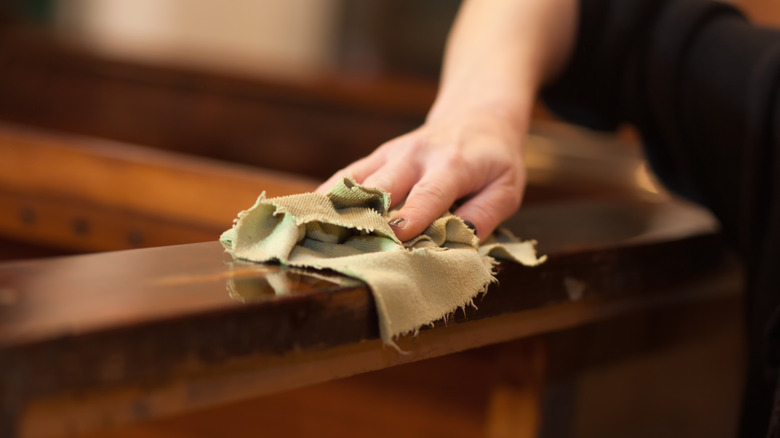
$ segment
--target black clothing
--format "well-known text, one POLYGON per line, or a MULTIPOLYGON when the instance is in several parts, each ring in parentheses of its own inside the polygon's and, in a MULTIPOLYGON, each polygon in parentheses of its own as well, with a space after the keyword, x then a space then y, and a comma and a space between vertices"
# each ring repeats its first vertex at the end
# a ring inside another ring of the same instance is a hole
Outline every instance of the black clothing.
POLYGON ((734 8, 724 3, 700 0, 581 0, 577 46, 568 66, 556 82, 543 92, 549 107, 564 117, 596 129, 613 129, 623 122, 635 125, 642 136, 648 158, 669 187, 709 207, 722 223, 723 233, 743 257, 748 273, 747 313, 749 360, 741 436, 779 436, 780 400, 774 402, 774 431, 768 430, 780 362, 780 176, 780 31, 753 26, 734 8))

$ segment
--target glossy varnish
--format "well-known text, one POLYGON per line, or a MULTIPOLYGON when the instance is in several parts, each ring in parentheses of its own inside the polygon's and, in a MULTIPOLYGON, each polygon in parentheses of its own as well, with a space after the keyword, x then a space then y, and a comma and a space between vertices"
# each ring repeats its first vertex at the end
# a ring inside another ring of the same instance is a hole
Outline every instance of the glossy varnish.
POLYGON ((478 307, 456 312, 419 336, 398 340, 406 355, 382 346, 378 338, 377 316, 369 289, 358 281, 330 273, 317 273, 232 260, 216 242, 13 263, 0 266, 0 380, 3 434, 35 437, 63 428, 50 414, 82 404, 91 408, 69 427, 79 431, 166 414, 146 399, 157 393, 173 394, 174 381, 187 395, 166 412, 176 412, 248 395, 274 391, 571 326, 619 313, 655 306, 709 299, 721 295, 736 271, 706 215, 682 202, 670 201, 569 205, 568 228, 554 207, 537 207, 509 222, 515 233, 549 243, 540 247, 550 258, 536 269, 506 263, 498 267, 498 283, 476 302, 478 307), (598 217, 601 210, 635 224, 617 229, 598 217), (255 383, 237 385, 236 375, 255 383), (122 391, 137 391, 120 402, 122 391), (43 415, 53 424, 33 420, 43 415), (111 402, 124 407, 111 412, 111 402), (196 395, 195 387, 211 396, 196 395), (196 387, 184 382, 205 381, 196 387))

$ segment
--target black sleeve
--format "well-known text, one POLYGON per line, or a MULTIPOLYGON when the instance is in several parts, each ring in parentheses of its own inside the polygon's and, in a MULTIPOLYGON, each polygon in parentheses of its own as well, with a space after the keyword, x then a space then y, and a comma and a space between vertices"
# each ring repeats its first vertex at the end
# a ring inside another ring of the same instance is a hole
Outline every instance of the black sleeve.
POLYGON ((648 155, 659 174, 672 189, 701 202, 713 210, 722 222, 727 236, 745 253, 752 239, 740 222, 745 208, 752 209, 749 198, 767 199, 754 186, 763 184, 754 180, 755 166, 768 161, 759 156, 771 140, 768 136, 780 64, 780 32, 754 27, 734 8, 724 3, 708 1, 612 0, 581 0, 578 43, 570 63, 559 79, 544 92, 545 100, 552 109, 563 117, 595 129, 612 129, 623 123, 635 124, 642 135, 648 155))
MULTIPOLYGON (((780 166, 780 31, 752 26, 736 9, 722 2, 699 0, 581 0, 577 45, 567 68, 542 94, 549 107, 563 117, 595 129, 612 129, 623 123, 631 123, 640 131, 647 156, 658 174, 670 188, 697 201, 711 209, 721 222, 723 233, 744 258, 748 273, 748 326, 753 367, 758 380, 777 379, 777 368, 780 361, 780 166)), ((748 387, 748 396, 765 401, 750 414, 768 417, 772 389, 755 396, 748 387)))

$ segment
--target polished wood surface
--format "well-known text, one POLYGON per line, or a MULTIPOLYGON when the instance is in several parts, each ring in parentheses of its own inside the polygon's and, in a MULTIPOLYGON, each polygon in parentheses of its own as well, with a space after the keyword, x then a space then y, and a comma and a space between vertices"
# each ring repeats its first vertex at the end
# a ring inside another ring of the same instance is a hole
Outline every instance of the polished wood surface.
MULTIPOLYGON (((19 299, 5 307, 0 332, 0 345, 26 344, 57 336, 61 332, 87 333, 101 327, 143 323, 203 311, 221 311, 225 308, 244 308, 251 302, 259 308, 269 308, 294 299, 306 299, 329 291, 327 286, 365 289, 354 281, 334 276, 323 277, 273 266, 231 260, 218 242, 205 243, 4 264, 0 272, 5 292, 19 299), (280 284, 287 289, 275 292, 270 284, 280 284), (317 280, 317 287, 305 287, 307 283, 317 280)), ((528 284, 528 293, 503 298, 495 309, 491 306, 493 294, 488 294, 472 317, 488 316, 567 300, 564 277, 553 280, 546 278, 564 268, 568 276, 605 294, 625 283, 623 277, 629 270, 634 287, 651 288, 655 283, 668 280, 641 273, 650 269, 680 276, 702 274, 723 261, 710 217, 695 207, 680 201, 655 202, 636 202, 632 204, 602 203, 566 204, 566 216, 560 214, 560 206, 529 207, 507 223, 518 235, 541 240, 539 248, 551 258, 537 270, 508 265, 500 267, 500 274, 519 284, 528 284), (535 273, 549 270, 542 283, 535 273), (540 284, 516 276, 529 276, 540 284), (611 276, 604 275, 599 269, 611 271, 611 276)), ((375 337, 376 331, 367 319, 366 330, 346 342, 375 337)), ((373 312, 365 298, 360 306, 373 312)))
POLYGON ((274 171, 162 151, 144 147, 9 124, 0 122, 0 212, 0 234, 10 238, 80 251, 103 251, 215 240, 231 223, 237 212, 251 206, 263 190, 270 197, 310 191, 318 185, 314 179, 274 171))
POLYGON ((0 345, 4 427, 25 436, 54 436, 69 428, 83 431, 157 416, 288 389, 398 364, 575 326, 642 309, 722 298, 738 290, 736 268, 722 247, 709 216, 688 204, 669 199, 662 201, 572 205, 566 216, 569 227, 562 225, 558 209, 543 206, 509 223, 518 234, 549 242, 543 249, 551 257, 543 266, 534 269, 508 264, 499 267, 499 284, 478 301, 479 308, 455 313, 447 323, 399 341, 406 355, 382 347, 378 334, 375 310, 368 289, 353 280, 229 260, 217 242, 6 264, 0 267, 3 305, 0 309, 0 345), (207 398, 192 397, 197 388, 210 388, 207 398), (619 222, 634 221, 631 227, 615 227, 609 217, 619 222))

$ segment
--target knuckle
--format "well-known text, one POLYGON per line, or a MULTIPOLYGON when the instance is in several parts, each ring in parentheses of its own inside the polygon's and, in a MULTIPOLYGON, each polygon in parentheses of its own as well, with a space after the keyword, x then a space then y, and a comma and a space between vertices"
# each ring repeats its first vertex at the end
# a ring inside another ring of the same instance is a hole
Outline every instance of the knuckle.
POLYGON ((452 169, 459 169, 464 167, 467 163, 465 157, 458 151, 454 151, 451 153, 446 155, 442 160, 442 164, 445 168, 452 169))
POLYGON ((508 188, 504 188, 496 192, 491 196, 469 206, 469 217, 474 216, 480 223, 492 223, 497 224, 513 214, 517 210, 520 205, 522 196, 518 191, 508 188))
POLYGON ((434 182, 423 182, 425 181, 419 183, 415 188, 415 197, 421 200, 425 200, 426 202, 430 202, 434 200, 442 201, 446 199, 448 190, 440 183, 434 182))
POLYGON ((473 205, 469 212, 469 216, 475 220, 479 223, 485 223, 490 222, 493 217, 494 219, 496 215, 490 205, 486 204, 479 204, 477 205, 473 205))
POLYGON ((381 174, 375 174, 365 179, 363 186, 364 185, 370 187, 376 187, 382 189, 386 191, 391 191, 392 186, 391 181, 392 180, 385 175, 381 174))
POLYGON ((516 209, 520 205, 522 198, 522 191, 513 187, 506 187, 502 192, 499 200, 497 203, 509 206, 511 210, 516 209))

